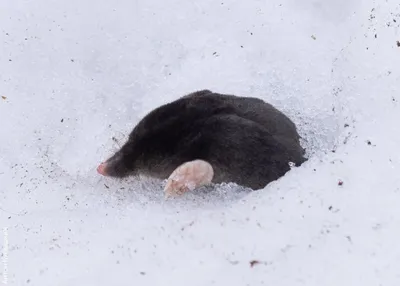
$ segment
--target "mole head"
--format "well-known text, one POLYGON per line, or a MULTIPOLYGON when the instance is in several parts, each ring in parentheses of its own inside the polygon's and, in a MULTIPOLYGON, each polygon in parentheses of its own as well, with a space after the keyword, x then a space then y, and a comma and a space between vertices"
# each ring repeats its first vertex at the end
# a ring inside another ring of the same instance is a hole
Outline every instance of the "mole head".
POLYGON ((133 174, 135 170, 134 165, 136 159, 134 155, 133 148, 132 144, 128 144, 131 142, 127 142, 123 147, 112 156, 104 162, 101 163, 97 168, 97 172, 102 175, 106 176, 122 178, 133 174))

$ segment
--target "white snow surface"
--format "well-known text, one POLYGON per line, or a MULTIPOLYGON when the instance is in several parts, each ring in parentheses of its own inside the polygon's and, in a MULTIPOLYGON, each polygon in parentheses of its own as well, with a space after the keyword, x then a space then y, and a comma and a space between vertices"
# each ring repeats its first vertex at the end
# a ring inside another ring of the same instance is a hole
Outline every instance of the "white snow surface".
POLYGON ((152 285, 239 285, 325 285, 400 285, 400 131, 400 46, 400 5, 398 0, 342 0, 196 1, 174 0, 59 1, 53 0, 0 0, 0 209, 2 259, 0 269, 1 282, 11 285, 152 285), (115 151, 138 121, 153 108, 199 89, 210 89, 217 92, 262 98, 286 113, 297 124, 310 160, 262 189, 251 193, 232 183, 219 185, 207 192, 199 190, 177 199, 165 201, 162 191, 163 183, 149 178, 115 180, 98 176, 96 166, 115 151))

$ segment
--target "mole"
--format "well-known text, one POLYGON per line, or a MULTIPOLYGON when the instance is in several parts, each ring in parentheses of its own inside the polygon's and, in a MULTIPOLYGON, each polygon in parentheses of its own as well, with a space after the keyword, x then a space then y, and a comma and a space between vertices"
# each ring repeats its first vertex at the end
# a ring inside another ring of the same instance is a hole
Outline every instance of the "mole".
POLYGON ((166 197, 178 196, 206 185, 225 182, 230 182, 255 190, 261 189, 284 175, 291 169, 290 165, 299 166, 306 161, 305 150, 301 147, 299 134, 295 125, 288 117, 270 104, 258 98, 216 93, 209 90, 200 90, 183 96, 171 102, 154 109, 141 119, 131 132, 127 141, 116 153, 98 166, 97 171, 102 175, 117 178, 140 175, 167 180, 164 190, 166 197))

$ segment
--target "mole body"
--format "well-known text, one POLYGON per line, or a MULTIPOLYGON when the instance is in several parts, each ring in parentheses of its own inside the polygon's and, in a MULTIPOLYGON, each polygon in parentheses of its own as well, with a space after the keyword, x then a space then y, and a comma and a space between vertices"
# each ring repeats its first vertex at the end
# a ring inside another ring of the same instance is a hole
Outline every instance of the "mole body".
POLYGON ((137 124, 120 150, 98 167, 98 172, 103 175, 122 178, 127 176, 141 174, 168 180, 165 190, 167 196, 180 194, 206 184, 212 183, 231 182, 254 189, 262 188, 272 181, 276 180, 290 170, 290 162, 298 166, 305 162, 304 151, 299 142, 300 137, 293 122, 273 106, 259 99, 214 93, 208 90, 202 90, 182 97, 177 100, 157 108, 149 113, 137 124))

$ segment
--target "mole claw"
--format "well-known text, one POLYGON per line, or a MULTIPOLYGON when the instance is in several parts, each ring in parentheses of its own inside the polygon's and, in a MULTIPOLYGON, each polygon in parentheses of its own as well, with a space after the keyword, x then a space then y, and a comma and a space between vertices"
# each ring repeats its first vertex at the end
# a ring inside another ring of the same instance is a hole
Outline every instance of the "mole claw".
POLYGON ((197 188, 206 184, 210 184, 213 177, 213 170, 211 165, 207 162, 200 160, 195 160, 193 161, 187 162, 181 165, 173 171, 168 180, 164 190, 166 198, 176 196, 180 196, 189 191, 192 191, 197 188))

